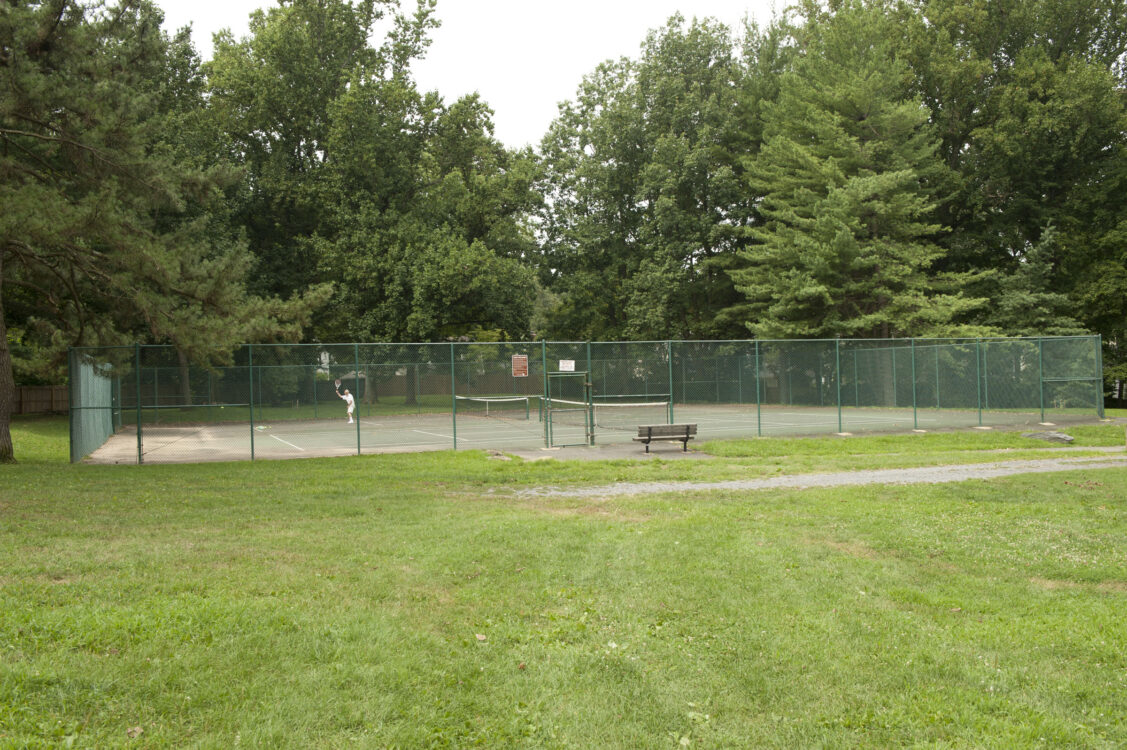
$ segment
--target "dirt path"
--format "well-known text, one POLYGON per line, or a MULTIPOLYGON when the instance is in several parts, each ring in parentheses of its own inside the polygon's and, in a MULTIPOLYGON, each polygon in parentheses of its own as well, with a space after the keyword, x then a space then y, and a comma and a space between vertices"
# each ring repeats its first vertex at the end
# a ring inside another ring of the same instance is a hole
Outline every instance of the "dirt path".
POLYGON ((975 479, 989 479, 1011 475, 1111 468, 1127 468, 1127 454, 1090 457, 1041 459, 927 467, 793 475, 756 479, 709 482, 637 482, 582 488, 542 487, 519 491, 517 495, 581 497, 599 497, 676 492, 726 490, 802 489, 877 484, 915 484, 957 482, 975 479))

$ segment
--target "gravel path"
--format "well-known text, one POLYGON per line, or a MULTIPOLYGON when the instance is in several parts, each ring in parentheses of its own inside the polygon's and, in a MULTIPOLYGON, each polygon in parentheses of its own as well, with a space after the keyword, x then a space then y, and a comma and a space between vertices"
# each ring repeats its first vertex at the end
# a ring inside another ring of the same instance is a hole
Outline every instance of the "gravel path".
POLYGON ((927 467, 793 475, 756 479, 711 482, 637 482, 582 488, 543 487, 517 491, 522 496, 600 497, 675 492, 722 490, 802 489, 877 484, 918 484, 956 482, 974 479, 988 479, 1010 475, 1127 467, 1127 454, 1094 457, 1041 459, 927 467))

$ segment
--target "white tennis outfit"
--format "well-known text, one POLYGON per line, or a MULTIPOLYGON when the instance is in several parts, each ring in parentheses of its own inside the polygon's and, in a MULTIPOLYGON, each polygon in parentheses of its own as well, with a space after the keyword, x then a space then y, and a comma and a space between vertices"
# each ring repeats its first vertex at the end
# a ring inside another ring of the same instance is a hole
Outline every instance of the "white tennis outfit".
POLYGON ((342 399, 346 401, 347 406, 348 420, 349 424, 353 423, 354 401, 354 396, 350 393, 340 394, 338 391, 338 396, 342 399))

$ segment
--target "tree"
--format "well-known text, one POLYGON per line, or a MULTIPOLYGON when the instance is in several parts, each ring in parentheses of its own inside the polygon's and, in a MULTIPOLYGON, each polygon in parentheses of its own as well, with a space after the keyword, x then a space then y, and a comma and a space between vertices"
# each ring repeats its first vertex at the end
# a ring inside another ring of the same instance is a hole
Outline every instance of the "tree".
POLYGON ((217 176, 183 164, 161 137, 158 104, 170 64, 168 39, 160 32, 161 14, 146 0, 122 0, 114 5, 83 4, 75 0, 3 1, 0 23, 0 202, 5 209, 0 216, 0 461, 14 460, 9 427, 14 381, 5 321, 12 314, 42 350, 58 356, 67 346, 119 344, 138 339, 171 343, 198 360, 222 359, 225 350, 252 337, 296 335, 323 291, 287 302, 249 296, 242 285, 251 258, 238 242, 209 240, 209 208, 219 198, 217 176))
POLYGON ((764 107, 765 146, 748 167, 750 192, 764 196, 759 209, 766 223, 748 230, 753 243, 740 252, 747 266, 732 272, 737 288, 747 296, 748 327, 756 336, 792 338, 850 336, 881 337, 937 333, 950 329, 959 314, 979 304, 954 290, 954 284, 933 271, 944 250, 933 241, 943 229, 932 218, 936 203, 931 190, 942 170, 936 157, 937 141, 928 125, 928 111, 908 93, 909 70, 893 53, 894 26, 881 7, 846 1, 829 13, 808 5, 806 23, 791 32, 801 53, 792 71, 784 76, 779 100, 764 107))
MULTIPOLYGON (((398 12, 399 0, 284 0, 278 6, 251 14, 250 35, 237 41, 228 31, 216 35, 214 60, 204 65, 211 117, 225 139, 228 159, 246 169, 247 178, 232 219, 245 230, 256 261, 253 290, 285 296, 318 280, 317 261, 311 238, 332 231, 325 224, 332 198, 326 195, 326 169, 336 157, 329 143, 337 101, 349 94, 350 87, 405 80, 409 64, 423 53, 428 43, 425 34, 433 25, 433 3, 419 0, 415 14, 408 17, 398 12), (377 48, 369 42, 381 20, 392 27, 377 48)), ((393 115, 397 100, 386 109, 393 115)))
POLYGON ((428 341, 495 331, 505 338, 526 338, 537 294, 536 278, 524 261, 536 248, 524 218, 537 202, 532 188, 535 172, 530 153, 508 152, 492 137, 491 111, 474 95, 446 107, 436 95, 418 96, 410 82, 403 78, 356 85, 337 103, 331 147, 336 156, 329 168, 332 191, 331 230, 315 241, 324 273, 340 280, 332 329, 345 336, 372 340, 428 341))
MULTIPOLYGON (((727 271, 752 210, 742 179, 742 155, 758 147, 757 131, 744 115, 754 111, 764 90, 745 85, 745 69, 772 55, 774 37, 749 28, 744 61, 739 58, 730 29, 710 19, 691 22, 675 15, 664 27, 647 35, 639 59, 604 63, 582 83, 575 101, 564 104, 543 145, 546 173, 542 280, 563 298, 557 331, 593 337, 723 337, 739 330, 722 312, 739 300, 727 271)), ((755 72, 770 75, 762 66, 755 72)))

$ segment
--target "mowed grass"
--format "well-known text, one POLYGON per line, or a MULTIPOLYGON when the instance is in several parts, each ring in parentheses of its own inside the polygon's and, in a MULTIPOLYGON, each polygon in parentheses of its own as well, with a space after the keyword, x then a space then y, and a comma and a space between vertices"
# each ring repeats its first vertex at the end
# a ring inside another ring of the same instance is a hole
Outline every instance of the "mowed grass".
MULTIPOLYGON (((1127 744, 1127 469, 1092 470, 946 485, 747 492, 703 492, 591 499, 541 498, 520 489, 669 478, 721 476, 1025 457, 1001 432, 708 445, 730 455, 710 461, 523 462, 467 452, 184 466, 107 467, 66 465, 66 420, 17 422, 17 466, 0 467, 0 747, 814 747, 1120 747, 1127 744)), ((1092 425, 1084 443, 1122 445, 1123 427, 1092 425)))

